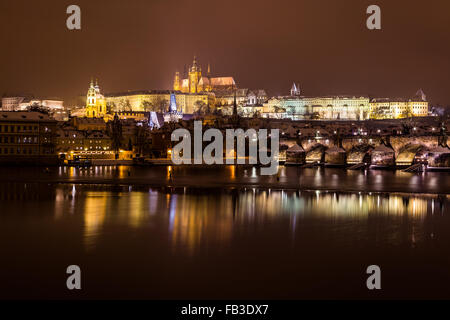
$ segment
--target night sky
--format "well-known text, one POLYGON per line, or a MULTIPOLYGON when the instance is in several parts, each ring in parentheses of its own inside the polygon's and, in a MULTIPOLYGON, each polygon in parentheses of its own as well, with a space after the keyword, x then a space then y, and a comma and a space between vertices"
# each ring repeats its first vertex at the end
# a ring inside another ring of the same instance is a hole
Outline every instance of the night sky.
POLYGON ((213 76, 234 76, 239 87, 267 89, 270 95, 287 94, 293 81, 300 82, 304 95, 339 94, 367 94, 377 97, 412 96, 420 86, 433 104, 450 105, 450 0, 294 0, 259 1, 249 0, 78 0, 65 1, 59 0, 0 0, 0 94, 31 93, 39 97, 58 97, 69 99, 86 92, 91 76, 98 76, 103 93, 143 89, 171 89, 175 70, 183 71, 184 64, 190 64, 195 53, 205 72, 210 61, 213 76), (69 31, 66 27, 66 7, 72 4, 80 5, 82 12, 82 31, 69 31), (371 31, 366 28, 366 8, 372 4, 380 5, 382 12, 382 31, 371 31))

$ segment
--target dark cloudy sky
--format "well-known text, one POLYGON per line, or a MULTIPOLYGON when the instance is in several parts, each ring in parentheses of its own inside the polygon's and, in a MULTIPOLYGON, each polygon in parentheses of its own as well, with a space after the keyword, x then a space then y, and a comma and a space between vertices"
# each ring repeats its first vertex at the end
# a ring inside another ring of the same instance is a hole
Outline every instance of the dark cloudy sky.
POLYGON ((421 86, 433 103, 450 105, 450 1, 446 0, 259 0, 70 0, 0 0, 0 94, 26 92, 39 96, 58 96, 66 99, 86 92, 91 75, 99 77, 104 93, 140 89, 166 89, 171 88, 175 69, 182 71, 184 64, 190 64, 195 53, 205 70, 209 61, 214 76, 234 76, 240 87, 265 88, 271 95, 286 94, 293 81, 299 82, 305 95, 363 93, 375 96, 410 96, 421 86), (366 29, 366 7, 371 4, 378 4, 382 10, 382 31, 370 31, 366 29), (66 7, 71 4, 80 5, 82 12, 82 31, 69 31, 66 27, 66 7))

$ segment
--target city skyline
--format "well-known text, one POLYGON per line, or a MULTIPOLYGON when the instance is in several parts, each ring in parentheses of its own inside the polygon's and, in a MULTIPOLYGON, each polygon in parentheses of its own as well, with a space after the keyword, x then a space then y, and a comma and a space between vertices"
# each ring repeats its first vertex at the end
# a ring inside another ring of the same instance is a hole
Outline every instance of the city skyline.
POLYGON ((8 75, 0 80, 0 90, 2 94, 29 92, 39 96, 56 96, 68 100, 84 93, 91 74, 101 79, 105 93, 144 89, 171 89, 175 71, 183 71, 184 65, 188 65, 195 54, 204 68, 210 62, 213 75, 232 75, 242 88, 265 88, 271 96, 286 95, 293 82, 300 83, 307 95, 346 94, 365 94, 376 97, 410 96, 420 87, 426 92, 432 104, 450 105, 450 95, 447 89, 450 78, 450 65, 447 57, 450 52, 449 27, 445 19, 450 5, 437 0, 425 8, 413 5, 419 1, 390 3, 386 1, 377 1, 382 10, 383 30, 370 31, 365 28, 367 1, 348 1, 341 5, 328 1, 319 5, 311 1, 298 2, 284 1, 274 9, 267 4, 248 1, 240 5, 236 2, 220 4, 213 9, 203 0, 190 5, 184 2, 134 1, 125 6, 115 2, 107 6, 101 1, 91 3, 82 0, 78 2, 82 12, 82 30, 70 32, 65 26, 67 2, 48 5, 31 3, 26 5, 7 0, 1 9, 1 40, 9 45, 0 54, 3 65, 3 73, 8 75), (13 29, 16 36, 10 36, 13 29))
MULTIPOLYGON (((306 301, 314 301, 312 310, 349 313, 349 301, 450 299, 450 89, 450 1, 388 0, 227 0, 58 0, 1 0, 0 5, 0 175, 1 297, 17 313, 19 302, 37 300, 28 310, 65 315, 69 301, 92 305, 91 300, 114 300, 112 309, 103 302, 97 310, 119 313, 121 300, 137 301, 146 316, 176 320, 188 316, 287 319, 303 314, 306 301), (315 300, 333 301, 322 309, 315 300), (52 299, 66 310, 56 313, 52 299)), ((127 303, 122 311, 129 318, 134 309, 127 303)))

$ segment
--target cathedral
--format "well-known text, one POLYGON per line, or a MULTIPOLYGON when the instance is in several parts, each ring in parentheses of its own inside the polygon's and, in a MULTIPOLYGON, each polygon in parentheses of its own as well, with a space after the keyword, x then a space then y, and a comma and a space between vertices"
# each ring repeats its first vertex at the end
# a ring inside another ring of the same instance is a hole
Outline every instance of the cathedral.
POLYGON ((195 56, 193 61, 192 66, 189 67, 188 74, 181 79, 180 73, 176 72, 175 74, 173 90, 178 91, 185 93, 191 93, 210 92, 232 90, 236 88, 236 84, 233 77, 211 77, 211 71, 209 63, 206 76, 203 76, 201 68, 198 64, 195 56))

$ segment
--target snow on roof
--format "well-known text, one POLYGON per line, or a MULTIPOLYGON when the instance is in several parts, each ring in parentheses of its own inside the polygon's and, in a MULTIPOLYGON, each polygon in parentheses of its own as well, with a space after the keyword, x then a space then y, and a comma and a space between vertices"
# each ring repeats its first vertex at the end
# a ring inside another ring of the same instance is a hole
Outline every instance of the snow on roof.
POLYGON ((290 148, 287 149, 288 152, 304 152, 304 149, 300 146, 297 144, 292 145, 290 148))
POLYGON ((384 145, 380 145, 378 146, 372 151, 377 152, 394 152, 394 150, 384 145))
POLYGON ((51 121, 52 119, 46 114, 38 112, 30 112, 26 111, 22 112, 14 111, 3 111, 1 112, 0 113, 0 121, 51 121))
POLYGON ((211 78, 211 85, 214 86, 232 86, 236 85, 235 81, 234 81, 233 77, 218 77, 216 78, 211 78))

